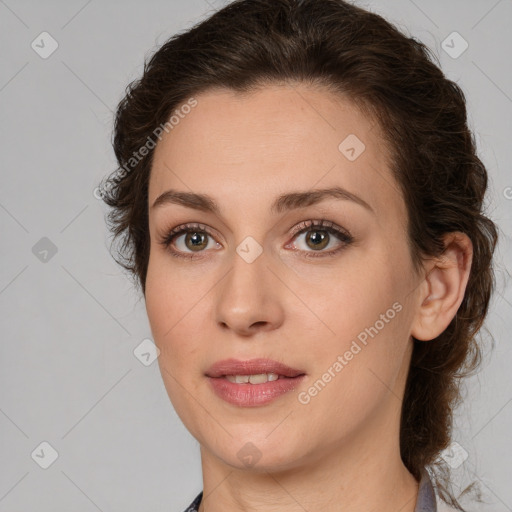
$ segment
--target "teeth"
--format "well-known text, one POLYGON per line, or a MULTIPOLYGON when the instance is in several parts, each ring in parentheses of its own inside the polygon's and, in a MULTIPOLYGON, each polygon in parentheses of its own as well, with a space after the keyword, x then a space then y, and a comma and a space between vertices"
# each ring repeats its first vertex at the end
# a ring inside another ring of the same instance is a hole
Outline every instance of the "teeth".
POLYGON ((279 375, 275 373, 262 373, 264 374, 248 375, 226 375, 225 378, 231 382, 236 383, 246 383, 257 384, 264 383, 268 381, 274 381, 279 379, 279 375))

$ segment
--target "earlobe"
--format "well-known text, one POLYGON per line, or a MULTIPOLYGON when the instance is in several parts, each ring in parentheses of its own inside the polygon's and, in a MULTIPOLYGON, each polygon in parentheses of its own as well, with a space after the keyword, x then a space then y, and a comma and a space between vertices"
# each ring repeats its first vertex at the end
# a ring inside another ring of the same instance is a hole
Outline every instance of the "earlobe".
POLYGON ((466 234, 459 232, 453 232, 445 235, 444 240, 445 251, 438 257, 430 260, 429 269, 420 288, 417 310, 411 329, 411 335, 418 340, 429 341, 440 335, 448 326, 456 314, 463 300, 470 273, 472 260, 472 242, 466 234))

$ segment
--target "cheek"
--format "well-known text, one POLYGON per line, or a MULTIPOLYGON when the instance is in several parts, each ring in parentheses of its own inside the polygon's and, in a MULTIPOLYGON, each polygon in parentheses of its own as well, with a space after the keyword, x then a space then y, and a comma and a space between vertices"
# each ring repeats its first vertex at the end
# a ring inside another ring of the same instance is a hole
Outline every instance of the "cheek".
POLYGON ((200 370, 197 366, 197 362, 201 357, 201 334, 195 321, 201 313, 201 298, 208 288, 206 284, 204 293, 194 287, 188 287, 177 278, 177 273, 171 274, 153 262, 148 268, 146 283, 146 309, 154 341, 160 352, 158 359, 160 371, 167 393, 176 412, 183 422, 191 432, 195 431, 197 421, 191 418, 192 413, 190 396, 198 396, 199 392, 197 386, 200 381, 198 377, 200 370))
MULTIPOLYGON (((408 318, 406 298, 412 284, 408 273, 407 246, 397 249, 389 247, 384 241, 380 242, 374 238, 372 242, 372 249, 366 248, 349 253, 330 269, 318 268, 310 271, 306 279, 299 281, 294 289, 303 300, 310 311, 307 315, 297 313, 295 321, 304 326, 304 342, 316 338, 315 354, 324 365, 351 348, 352 342, 357 341, 363 350, 353 359, 365 364, 378 365, 380 361, 399 361, 401 352, 406 348, 408 318)), ((304 313, 304 306, 299 309, 304 313)))
POLYGON ((193 350, 193 341, 198 338, 192 333, 194 326, 188 324, 188 320, 197 313, 196 308, 201 307, 197 299, 203 295, 200 289, 201 284, 193 285, 181 282, 179 273, 169 271, 169 262, 156 257, 149 262, 146 283, 146 311, 155 343, 160 350, 160 357, 170 361, 173 367, 177 367, 184 351, 193 350))
POLYGON ((305 306, 311 313, 301 318, 312 325, 318 324, 319 333, 347 337, 355 335, 370 322, 374 322, 398 299, 401 284, 392 273, 392 268, 382 263, 378 263, 375 255, 367 257, 361 252, 356 252, 327 268, 318 268, 303 269, 297 274, 301 276, 294 284, 293 289, 304 305, 299 308, 303 314, 305 306))
MULTIPOLYGON (((195 385, 202 375, 200 365, 203 361, 209 345, 208 339, 212 326, 205 323, 207 318, 211 318, 211 313, 208 309, 211 303, 212 281, 204 270, 181 267, 177 264, 169 261, 169 256, 156 255, 149 265, 146 281, 146 310, 154 341, 160 351, 159 364, 188 388, 195 385)), ((178 386, 169 375, 162 373, 168 388, 178 386)))
POLYGON ((146 282, 146 308, 154 335, 161 339, 167 333, 172 334, 174 328, 192 307, 191 301, 195 298, 197 303, 197 298, 201 292, 201 282, 193 283, 189 279, 186 283, 183 278, 184 274, 177 269, 170 256, 163 253, 161 249, 152 248, 149 260, 146 282))
MULTIPOLYGON (((306 408, 311 419, 311 436, 318 422, 328 419, 324 434, 328 437, 340 436, 342 430, 347 433, 357 428, 370 415, 394 399, 393 394, 399 396, 396 386, 397 379, 405 362, 404 356, 408 346, 408 324, 411 312, 402 296, 405 285, 403 279, 386 269, 387 265, 367 265, 361 265, 361 273, 339 276, 338 283, 328 294, 328 299, 317 296, 310 307, 330 330, 315 319, 319 329, 314 346, 314 356, 310 360, 312 370, 306 391, 311 390, 311 402, 306 408)), ((311 337, 305 336, 302 341, 304 345, 300 348, 304 354, 311 354, 311 337)))

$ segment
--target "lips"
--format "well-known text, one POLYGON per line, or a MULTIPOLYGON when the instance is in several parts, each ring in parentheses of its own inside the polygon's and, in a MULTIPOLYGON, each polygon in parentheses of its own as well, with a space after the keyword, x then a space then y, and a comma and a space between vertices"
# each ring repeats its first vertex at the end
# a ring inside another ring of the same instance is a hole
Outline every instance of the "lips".
POLYGON ((212 390, 217 396, 229 404, 238 407, 255 407, 269 405, 275 400, 288 394, 301 385, 306 377, 304 371, 296 369, 270 359, 259 358, 245 361, 234 359, 227 359, 216 362, 205 374, 212 390), (263 374, 276 374, 279 378, 255 383, 239 382, 243 376, 254 376, 256 380, 260 380, 263 374), (236 382, 226 376, 236 376, 236 382))
POLYGON ((275 373, 281 376, 291 378, 304 375, 304 371, 290 367, 279 362, 270 359, 260 358, 243 361, 232 358, 218 361, 207 370, 206 376, 214 378, 223 377, 227 375, 254 375, 266 373, 275 373))

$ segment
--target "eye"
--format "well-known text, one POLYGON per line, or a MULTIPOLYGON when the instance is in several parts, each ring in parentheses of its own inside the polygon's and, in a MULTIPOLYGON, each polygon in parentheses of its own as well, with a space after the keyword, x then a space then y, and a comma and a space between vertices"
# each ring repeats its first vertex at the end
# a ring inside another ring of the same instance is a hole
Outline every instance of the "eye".
MULTIPOLYGON (((194 253, 201 252, 210 247, 208 237, 213 237, 207 227, 201 224, 185 224, 177 227, 173 229, 162 238, 159 243, 170 250, 174 256, 188 259, 195 258, 194 253), (173 248, 173 244, 177 249, 173 248)), ((220 247, 219 243, 212 244, 220 247)))
MULTIPOLYGON (((333 256, 343 249, 353 241, 353 237, 345 230, 337 226, 330 221, 324 220, 316 221, 311 220, 300 223, 294 231, 294 240, 300 236, 305 235, 302 246, 297 249, 306 253, 304 257, 316 257, 333 256), (324 251, 324 249, 330 246, 333 241, 333 236, 339 240, 337 247, 331 250, 324 251)), ((290 248, 290 243, 285 247, 290 248)))

